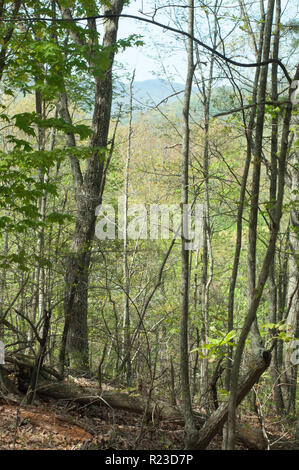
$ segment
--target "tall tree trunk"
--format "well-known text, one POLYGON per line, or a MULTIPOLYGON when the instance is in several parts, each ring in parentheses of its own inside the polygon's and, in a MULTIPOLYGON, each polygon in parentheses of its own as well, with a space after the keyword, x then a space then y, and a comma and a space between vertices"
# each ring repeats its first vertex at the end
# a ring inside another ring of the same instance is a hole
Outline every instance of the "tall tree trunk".
POLYGON ((130 276, 128 264, 128 211, 129 189, 129 172, 131 156, 132 123, 133 111, 133 86, 135 74, 134 70, 130 83, 129 119, 127 155, 125 169, 124 201, 124 219, 123 226, 124 230, 123 253, 123 268, 124 290, 124 302, 123 325, 123 360, 125 360, 125 364, 127 385, 129 386, 131 381, 131 345, 130 322, 130 310, 129 306, 130 284, 130 276))
MULTIPOLYGON (((45 300, 45 272, 44 267, 40 265, 40 261, 38 259, 34 272, 33 300, 32 302, 31 321, 35 324, 38 311, 38 322, 43 318, 45 305, 44 298, 45 300)), ((41 258, 44 253, 44 225, 38 226, 37 240, 36 255, 41 258)), ((35 109, 37 114, 41 119, 45 119, 44 103, 40 91, 35 91, 35 109)), ((46 207, 47 195, 45 190, 43 190, 43 194, 39 199, 39 207, 40 221, 44 223, 46 214, 46 207)), ((41 151, 45 150, 46 141, 45 130, 38 126, 37 150, 41 151)), ((48 180, 48 174, 41 168, 39 171, 39 181, 41 185, 45 184, 48 180)), ((28 335, 28 341, 32 342, 34 337, 34 333, 31 328, 29 328, 28 335)), ((38 65, 42 70, 43 66, 38 65)), ((38 78, 36 77, 36 83, 38 78)))
MULTIPOLYGON (((269 195, 270 197, 270 201, 276 201, 277 183, 277 170, 278 148, 278 133, 279 119, 277 115, 272 117, 271 142, 271 164, 270 187, 269 195)), ((283 413, 284 405, 280 380, 280 370, 278 362, 278 355, 277 353, 278 343, 276 342, 274 350, 272 354, 272 362, 270 372, 273 386, 274 402, 277 413, 283 413)), ((278 321, 277 310, 277 288, 275 280, 275 269, 276 259, 274 255, 270 265, 268 282, 269 290, 269 323, 275 323, 278 321)), ((276 0, 275 27, 273 37, 273 48, 272 57, 278 59, 279 51, 280 27, 280 21, 281 9, 280 0, 276 0)), ((278 68, 277 64, 272 64, 272 90, 271 95, 273 103, 278 100, 278 80, 277 76, 278 68)), ((270 207, 271 225, 275 210, 273 206, 270 207)))
MULTIPOLYGON (((187 42, 188 64, 187 76, 185 86, 183 110, 183 131, 182 152, 181 175, 181 277, 180 300, 180 312, 181 316, 180 323, 180 367, 182 390, 183 409, 186 435, 185 446, 188 449, 194 446, 197 433, 192 408, 192 403, 190 389, 189 366, 188 325, 189 307, 189 252, 186 246, 187 242, 186 230, 184 230, 188 226, 186 219, 186 211, 184 211, 184 205, 188 204, 188 189, 189 179, 188 175, 189 163, 189 146, 190 142, 189 135, 189 119, 190 101, 194 71, 193 48, 193 40, 189 37, 187 42)), ((189 0, 188 5, 188 32, 193 38, 194 26, 194 0, 189 0)))
MULTIPOLYGON (((258 92, 258 100, 254 156, 251 193, 251 203, 249 229, 248 254, 248 267, 247 271, 248 281, 248 311, 252 311, 252 317, 250 321, 252 347, 254 354, 258 354, 263 347, 256 319, 256 310, 253 315, 252 309, 253 301, 257 296, 256 289, 256 249, 259 195, 261 167, 262 147, 264 123, 266 87, 267 85, 268 65, 262 67, 258 92)), ((230 396, 227 429, 227 444, 226 448, 230 450, 234 450, 236 419, 236 390, 238 382, 239 368, 247 334, 246 330, 243 328, 236 351, 230 385, 230 396)), ((271 36, 274 6, 275 0, 269 0, 266 18, 263 46, 263 53, 262 60, 267 62, 270 52, 271 36)), ((248 314, 245 324, 249 316, 248 314)))
MULTIPOLYGON (((209 372, 208 351, 204 346, 208 343, 209 325, 209 292, 213 274, 213 265, 210 220, 209 169, 210 155, 209 157, 210 111, 210 105, 213 77, 214 61, 214 57, 212 54, 210 65, 208 83, 205 87, 205 81, 202 73, 202 88, 203 98, 204 120, 204 143, 203 158, 204 180, 204 203, 203 226, 203 234, 202 275, 202 284, 201 299, 202 315, 201 340, 204 357, 201 361, 201 395, 203 399, 203 405, 209 413, 209 380, 208 376, 209 372)), ((218 32, 217 27, 217 18, 218 2, 216 2, 214 14, 213 48, 216 48, 218 32)))
MULTIPOLYGON (((289 257, 289 270, 287 294, 287 309, 288 307, 287 323, 289 334, 293 337, 293 341, 298 340, 299 336, 299 262, 298 258, 299 248, 299 236, 298 238, 299 222, 298 197, 299 177, 298 167, 299 163, 299 153, 294 149, 289 167, 290 183, 290 196, 292 207, 290 214, 289 257)), ((287 409, 288 412, 296 412, 296 396, 297 376, 298 366, 292 358, 292 354, 294 351, 293 344, 286 345, 285 362, 286 393, 287 409)), ((298 139, 298 135, 295 137, 298 139)))
MULTIPOLYGON (((286 106, 286 108, 283 124, 280 149, 280 155, 278 173, 277 195, 276 200, 274 217, 268 245, 256 287, 253 292, 248 309, 247 315, 244 323, 236 349, 231 378, 231 389, 228 408, 228 438, 227 445, 228 449, 234 449, 235 431, 235 415, 237 403, 237 388, 240 366, 246 340, 249 332, 255 319, 265 284, 267 280, 269 273, 270 262, 274 255, 277 237, 279 230, 282 211, 284 192, 286 166, 289 141, 289 134, 292 111, 292 104, 290 100, 286 106)), ((267 358, 268 352, 260 347, 258 358, 260 354, 267 358)), ((294 79, 299 79, 299 65, 298 65, 294 79)), ((253 345, 255 354, 258 348, 253 345)), ((257 144, 255 149, 256 153, 259 147, 257 144)), ((262 77, 266 73, 262 71, 262 77)), ((265 84, 264 78, 261 82, 265 84)))
MULTIPOLYGON (((77 372, 86 372, 89 368, 88 327, 87 323, 88 303, 88 285, 91 244, 94 236, 96 216, 95 214, 97 206, 101 203, 101 184, 104 167, 102 149, 107 149, 107 143, 111 112, 112 94, 112 70, 115 53, 114 47, 117 38, 118 22, 118 17, 105 20, 102 48, 110 50, 109 65, 103 77, 95 76, 96 83, 94 109, 92 122, 93 134, 90 140, 90 146, 93 155, 87 160, 85 174, 82 175, 78 161, 73 156, 71 162, 76 193, 76 203, 77 207, 76 224, 66 268, 65 291, 65 299, 64 303, 65 321, 64 336, 67 340, 66 348, 69 355, 71 369, 77 372)), ((116 15, 121 13, 125 0, 113 0, 109 9, 116 15)), ((97 42, 96 20, 89 20, 89 29, 94 32, 93 41, 97 42)), ((70 33, 76 43, 80 46, 85 45, 74 29, 70 29, 70 33)), ((72 20, 72 15, 68 8, 60 7, 63 18, 72 20)), ((108 7, 103 6, 104 12, 108 12, 108 7)), ((61 364, 63 359, 61 353, 61 364)), ((91 53, 91 63, 93 58, 91 53)))
MULTIPOLYGON (((247 182, 252 154, 253 148, 253 133, 256 115, 256 106, 258 85, 260 73, 260 68, 256 68, 252 94, 252 100, 253 106, 251 110, 248 124, 245 129, 245 133, 247 145, 246 158, 243 172, 239 199, 237 217, 237 232, 234 257, 232 273, 230 280, 228 303, 228 332, 234 329, 234 301, 235 289, 238 273, 239 263, 242 244, 242 233, 243 219, 244 203, 246 192, 247 182)), ((225 385, 226 389, 229 391, 232 362, 232 357, 233 353, 232 346, 229 346, 226 364, 225 385)), ((262 22, 260 29, 260 36, 256 59, 258 63, 261 61, 263 42, 264 22, 262 22)), ((242 11, 244 7, 240 1, 242 11)))

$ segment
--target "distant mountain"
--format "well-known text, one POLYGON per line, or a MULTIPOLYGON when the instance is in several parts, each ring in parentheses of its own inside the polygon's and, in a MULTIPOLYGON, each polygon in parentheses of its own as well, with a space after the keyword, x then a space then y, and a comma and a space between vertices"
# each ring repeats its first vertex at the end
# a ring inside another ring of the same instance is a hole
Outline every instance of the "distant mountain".
MULTIPOLYGON (((177 99, 176 93, 184 91, 184 85, 176 82, 170 83, 161 79, 151 79, 149 80, 141 81, 133 83, 133 106, 135 110, 145 110, 151 108, 160 103, 167 98, 170 97, 167 101, 168 103, 177 99)), ((114 86, 114 91, 115 95, 114 102, 114 110, 116 110, 120 102, 124 108, 129 106, 129 85, 117 81, 114 86)))
MULTIPOLYGON (((139 112, 146 113, 148 117, 154 121, 161 119, 161 115, 155 111, 155 106, 159 104, 164 113, 174 118, 181 119, 184 85, 180 83, 174 82, 170 83, 165 80, 159 79, 152 79, 150 80, 141 81, 133 83, 133 110, 135 117, 139 112)), ((212 89, 211 97, 210 110, 211 115, 231 109, 239 106, 239 102, 233 89, 229 86, 222 85, 212 89)), ((116 114, 121 103, 123 116, 122 121, 124 123, 128 121, 129 101, 129 85, 118 81, 114 83, 114 95, 112 113, 116 114)), ((203 115, 203 109, 202 98, 198 93, 196 87, 194 87, 190 102, 190 112, 194 120, 202 119, 203 115)))

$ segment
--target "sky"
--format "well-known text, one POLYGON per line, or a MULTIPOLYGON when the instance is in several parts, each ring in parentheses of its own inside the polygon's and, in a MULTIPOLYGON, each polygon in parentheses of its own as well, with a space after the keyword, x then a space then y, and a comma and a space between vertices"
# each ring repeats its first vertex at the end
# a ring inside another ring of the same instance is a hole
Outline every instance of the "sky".
MULTIPOLYGON (((127 81, 135 68, 135 81, 142 81, 157 78, 157 71, 164 78, 169 78, 169 80, 181 83, 185 83, 186 68, 186 52, 183 48, 182 42, 178 41, 179 37, 169 31, 164 30, 159 27, 136 20, 125 18, 120 18, 119 27, 118 38, 125 38, 132 34, 138 34, 142 35, 145 46, 128 48, 125 52, 117 54, 116 63, 121 63, 129 74, 121 81, 127 81), (163 45, 165 45, 165 53, 163 59, 159 59, 159 54, 163 53, 163 45), (163 65, 167 72, 167 76, 163 71, 163 65)), ((149 14, 153 12, 155 0, 131 0, 130 5, 124 8, 123 13, 141 16, 145 13, 149 14)), ((295 19, 298 12, 298 4, 297 0, 282 0, 283 22, 287 22, 291 18, 295 19)), ((238 14, 238 9, 233 3, 224 1, 223 8, 231 15, 238 14)), ((154 19, 166 25, 169 21, 161 9, 154 19)), ((251 0, 250 2, 258 8, 259 0, 251 0)), ((183 0, 176 0, 175 4, 180 5, 183 0)), ((230 23, 228 20, 226 28, 230 28, 230 23)), ((204 26, 200 24, 200 29, 204 26)), ((226 31, 225 26, 223 31, 226 31)))
MULTIPOLYGON (((125 38, 132 34, 142 34, 143 40, 147 45, 139 47, 133 47, 129 48, 124 52, 117 55, 116 60, 125 66, 130 74, 136 69, 135 76, 135 81, 142 81, 157 78, 155 74, 159 68, 162 73, 162 68, 158 57, 159 53, 159 48, 153 47, 152 42, 157 42, 171 44, 175 37, 170 32, 164 31, 161 28, 131 19, 120 18, 118 38, 125 38)), ((184 63, 178 54, 169 55, 168 51, 168 57, 163 59, 164 65, 174 81, 184 82, 185 78, 184 63)), ((146 13, 150 13, 153 10, 152 5, 154 4, 153 0, 132 0, 131 5, 124 8, 123 13, 127 13, 133 15, 142 16, 141 9, 146 13)), ((158 21, 165 22, 162 15, 159 15, 158 21)))

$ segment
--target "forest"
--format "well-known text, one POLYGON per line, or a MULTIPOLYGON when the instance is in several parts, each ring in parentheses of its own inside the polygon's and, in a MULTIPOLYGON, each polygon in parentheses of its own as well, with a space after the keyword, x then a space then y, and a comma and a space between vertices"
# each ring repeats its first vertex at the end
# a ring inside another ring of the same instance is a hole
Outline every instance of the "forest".
POLYGON ((295 0, 49 0, 0 0, 0 443, 0 450, 71 450, 128 451, 181 451, 299 450, 298 377, 299 349, 299 289, 298 124, 299 120, 298 5, 295 0), (136 55, 136 65, 120 59, 126 54, 136 55), (150 57, 155 69, 146 75, 146 57, 150 57))

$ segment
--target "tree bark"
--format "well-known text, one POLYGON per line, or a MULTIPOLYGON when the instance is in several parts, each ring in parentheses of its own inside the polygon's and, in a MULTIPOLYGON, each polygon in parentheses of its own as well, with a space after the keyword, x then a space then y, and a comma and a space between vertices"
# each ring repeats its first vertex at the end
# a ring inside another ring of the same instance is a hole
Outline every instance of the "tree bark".
POLYGON ((130 275, 128 263, 128 212, 129 190, 129 175, 131 155, 132 126, 133 110, 133 86, 135 74, 135 69, 131 77, 130 86, 129 116, 128 135, 127 155, 125 169, 124 200, 124 217, 123 226, 124 230, 123 253, 123 271, 124 293, 124 302, 123 325, 123 360, 125 360, 125 364, 127 385, 129 386, 131 382, 131 344, 130 321, 130 307, 129 303, 130 289, 130 275))
MULTIPOLYGON (((234 302, 235 288, 237 280, 242 242, 242 234, 243 218, 244 204, 248 177, 253 148, 253 132, 255 123, 256 113, 257 92, 260 73, 260 68, 256 68, 252 94, 252 100, 253 106, 251 110, 248 125, 245 130, 247 146, 246 156, 241 185, 237 216, 237 232, 234 257, 232 273, 230 281, 228 301, 228 334, 234 327, 234 302)), ((232 346, 229 345, 226 365, 225 384, 227 390, 229 390, 232 364, 232 359, 233 353, 232 346)), ((261 61, 263 42, 263 38, 264 22, 261 23, 260 36, 257 54, 257 62, 261 61)), ((244 7, 241 1, 241 7, 242 11, 244 7)))
MULTIPOLYGON (((290 99, 286 107, 281 138, 277 193, 273 226, 270 234, 270 238, 256 287, 253 292, 253 296, 250 300, 247 315, 240 336, 237 346, 234 361, 231 380, 231 390, 229 402, 228 442, 228 449, 234 449, 235 412, 237 401, 237 383, 242 356, 248 334, 255 319, 265 284, 268 278, 271 259, 273 259, 277 237, 279 230, 282 211, 285 183, 285 178, 287 158, 289 143, 289 136, 292 111, 291 94, 292 90, 290 88, 290 99)), ((299 76, 299 66, 298 64, 294 79, 297 80, 299 76)), ((260 349, 260 353, 263 353, 263 349, 260 349)))
MULTIPOLYGON (((254 354, 258 354, 263 347, 256 319, 256 312, 257 308, 253 307, 257 298, 258 300, 257 307, 261 295, 256 288, 256 249, 259 195, 263 136, 265 108, 265 100, 268 71, 268 65, 262 67, 260 75, 260 82, 258 90, 258 100, 254 154, 251 194, 251 202, 249 228, 248 253, 248 314, 244 324, 236 350, 232 372, 230 386, 230 402, 228 419, 227 440, 227 449, 234 450, 235 428, 236 394, 236 389, 238 381, 238 377, 242 354, 249 329, 251 329, 251 337, 252 347, 254 354)), ((263 46, 263 53, 262 60, 267 61, 269 57, 274 6, 274 0, 269 0, 266 18, 263 46)), ((266 275, 265 282, 268 276, 268 265, 265 273, 266 275)), ((275 245, 274 243, 272 255, 273 256, 275 245)))
MULTIPOLYGON (((214 63, 215 58, 213 54, 210 61, 209 76, 207 86, 205 84, 205 80, 203 74, 201 74, 202 82, 203 105, 204 115, 204 145, 203 154, 204 188, 204 203, 203 226, 202 257, 201 301, 202 317, 201 335, 202 351, 205 357, 201 359, 201 378, 200 383, 202 402, 203 407, 209 412, 209 372, 208 351, 205 346, 208 342, 209 328, 209 293, 213 275, 213 265, 210 218, 210 192, 209 173, 210 157, 209 153, 210 125, 210 107, 213 77, 214 63)), ((213 48, 216 48, 218 34, 217 23, 217 18, 218 4, 216 1, 214 16, 213 48)))
MULTIPOLYGON (((277 183, 277 171, 278 149, 278 131, 279 121, 278 114, 272 117, 271 142, 271 162, 270 185, 270 189, 269 193, 270 201, 276 201, 277 183)), ((272 355, 272 362, 270 370, 272 381, 275 407, 277 412, 281 414, 284 410, 284 406, 280 376, 281 376, 277 353, 278 343, 277 341, 272 355)), ((268 284, 269 288, 269 322, 274 324, 278 322, 277 307, 277 289, 275 277, 275 272, 276 258, 275 254, 270 263, 268 284)), ((275 28, 274 32, 272 57, 277 59, 279 55, 280 23, 281 9, 280 0, 276 0, 275 28)), ((278 101, 278 68, 277 64, 272 64, 272 88, 271 97, 273 102, 278 101)), ((270 213, 271 219, 274 217, 274 205, 270 207, 270 213)))
MULTIPOLYGON (((299 236, 298 238, 299 222, 298 197, 297 193, 299 185, 299 175, 298 171, 299 159, 299 153, 294 149, 289 167, 290 183, 290 196, 292 207, 290 214, 290 225, 289 246, 290 250, 289 259, 289 270, 287 296, 287 301, 288 311, 287 320, 288 332, 292 337, 295 342, 299 337, 299 262, 298 258, 299 248, 299 236)), ((296 397, 297 379, 298 365, 292 361, 293 348, 286 345, 285 363, 286 393, 286 406, 288 412, 296 412, 296 397)))
MULTIPOLYGON (((76 199, 77 209, 76 224, 66 268, 64 314, 65 312, 65 327, 64 336, 68 338, 66 348, 69 355, 71 369, 79 373, 89 371, 88 325, 87 327, 88 299, 88 286, 91 244, 94 236, 97 206, 101 203, 101 183, 104 169, 103 152, 107 147, 108 135, 110 120, 112 97, 112 70, 115 53, 114 47, 117 38, 118 22, 118 16, 105 20, 102 48, 110 49, 109 58, 109 65, 103 77, 95 75, 96 86, 94 108, 92 122, 93 134, 90 140, 90 146, 93 155, 87 160, 84 178, 81 174, 79 163, 74 156, 71 161, 76 191, 76 199)), ((113 0, 111 4, 112 13, 119 15, 125 2, 124 0, 113 0)), ((67 8, 61 7, 62 17, 72 20, 71 11, 67 8)), ((89 27, 94 33, 95 42, 97 34, 95 20, 90 20, 89 27)), ((82 46, 81 40, 72 29, 70 33, 77 44, 82 46)), ((108 11, 108 7, 103 6, 104 12, 108 11)))
MULTIPOLYGON (((196 449, 202 450, 206 448, 213 438, 222 428, 228 416, 229 401, 226 401, 215 411, 200 430, 196 444, 196 449)), ((256 359, 248 373, 238 386, 236 392, 236 406, 238 406, 252 388, 255 383, 257 383, 260 377, 270 364, 271 356, 267 351, 264 355, 256 359)))
MULTIPOLYGON (((197 433, 192 408, 192 403, 190 389, 189 364, 188 327, 189 305, 189 252, 186 246, 188 237, 184 229, 188 226, 186 218, 186 212, 184 209, 188 203, 188 188, 189 180, 188 176, 189 164, 189 148, 190 140, 189 119, 190 101, 194 70, 193 47, 193 40, 189 38, 187 44, 188 63, 187 76, 185 86, 183 110, 183 132, 181 170, 181 270, 180 307, 180 367, 182 390, 183 412, 184 413, 186 437, 185 444, 186 449, 192 448, 195 437, 197 433)), ((194 22, 194 0, 189 0, 188 5, 188 32, 193 38, 194 22)))

